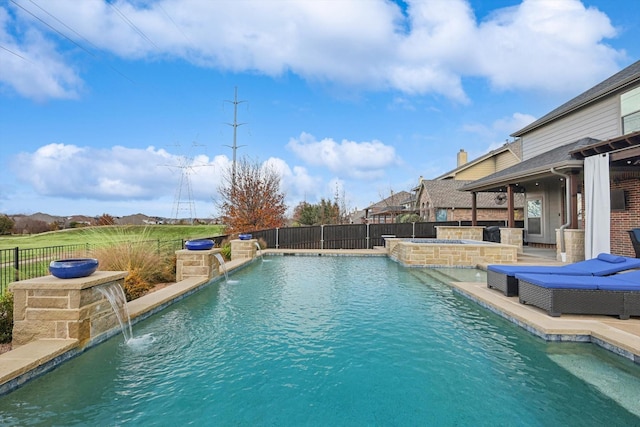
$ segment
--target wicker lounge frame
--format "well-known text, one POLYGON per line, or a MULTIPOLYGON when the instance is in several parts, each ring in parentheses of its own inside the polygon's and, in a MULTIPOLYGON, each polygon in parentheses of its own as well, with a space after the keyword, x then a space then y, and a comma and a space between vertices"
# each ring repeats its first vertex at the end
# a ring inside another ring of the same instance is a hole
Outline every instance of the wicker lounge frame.
POLYGON ((545 274, 564 275, 587 276, 605 276, 617 273, 634 268, 640 268, 640 259, 613 255, 604 253, 593 259, 560 266, 504 265, 489 265, 487 269, 487 287, 498 290, 507 296, 510 297, 519 295, 519 281, 517 277, 518 274, 545 274))
POLYGON ((514 276, 506 274, 491 270, 487 270, 487 285, 489 288, 496 289, 500 291, 504 294, 509 297, 514 296, 518 296, 519 292, 519 283, 518 279, 514 276))
POLYGON ((640 316, 640 271, 604 277, 540 275, 519 275, 519 303, 535 306, 545 311, 554 318, 564 314, 605 315, 617 316, 624 321, 632 316, 640 316), (554 287, 557 283, 567 282, 566 286, 554 287), (549 286, 544 284, 544 280, 549 281, 549 286))

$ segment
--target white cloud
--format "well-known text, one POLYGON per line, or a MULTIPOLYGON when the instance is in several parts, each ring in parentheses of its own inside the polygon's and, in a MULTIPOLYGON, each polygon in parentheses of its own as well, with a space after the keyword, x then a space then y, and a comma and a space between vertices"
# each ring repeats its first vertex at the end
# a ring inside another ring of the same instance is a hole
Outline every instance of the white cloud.
POLYGON ((42 100, 49 98, 59 98, 63 99, 76 98, 83 86, 83 82, 72 67, 66 64, 66 58, 56 51, 57 46, 42 33, 32 28, 28 28, 18 36, 12 26, 12 19, 6 9, 0 7, 0 88, 4 85, 11 87, 16 92, 24 97, 42 100))
POLYGON ((220 176, 230 162, 225 156, 217 156, 212 160, 202 155, 192 158, 171 155, 165 151, 150 147, 146 149, 131 149, 119 146, 115 146, 109 149, 100 149, 61 144, 50 144, 39 148, 33 153, 21 153, 11 163, 16 175, 21 181, 30 185, 39 196, 56 197, 81 198, 89 200, 149 200, 161 197, 172 197, 181 190, 184 203, 189 200, 189 190, 192 197, 202 200, 209 200, 216 191, 220 176))
POLYGON ((359 179, 371 179, 383 176, 386 168, 397 166, 400 162, 395 152, 394 147, 386 145, 379 141, 359 142, 344 140, 338 143, 329 137, 319 141, 312 135, 303 132, 298 139, 292 137, 286 146, 306 163, 312 166, 324 167, 340 177, 349 177, 359 179))
MULTIPOLYGON (((191 0, 167 0, 150 2, 83 0, 57 0, 41 4, 46 10, 71 29, 74 33, 26 1, 22 6, 46 21, 97 57, 107 53, 130 59, 161 60, 179 58, 200 66, 240 72, 249 71, 274 76, 290 72, 309 80, 369 90, 391 89, 411 95, 435 94, 463 103, 470 101, 462 83, 465 77, 484 77, 498 90, 539 90, 575 92, 614 72, 625 54, 608 46, 604 40, 616 37, 616 30, 606 15, 594 8, 587 8, 578 0, 526 0, 515 6, 497 10, 482 22, 478 22, 467 0, 407 0, 406 17, 394 2, 383 0, 343 0, 328 7, 326 2, 299 0, 268 2, 260 0, 228 1, 191 0)), ((76 61, 89 56, 82 49, 65 50, 69 43, 33 17, 14 5, 0 7, 0 45, 7 49, 0 52, 0 82, 26 98, 72 98, 83 90, 76 61)))
POLYGON ((474 63, 471 68, 480 75, 486 76, 497 89, 520 89, 571 92, 583 89, 604 76, 611 74, 617 69, 616 60, 622 59, 623 54, 604 44, 603 39, 616 37, 616 30, 606 15, 594 8, 587 8, 578 0, 525 0, 518 6, 498 10, 490 19, 480 25, 474 39, 474 63))
POLYGON ((537 119, 534 116, 527 114, 515 112, 511 117, 503 118, 497 120, 493 122, 492 127, 495 130, 499 132, 503 132, 508 135, 517 131, 523 128, 531 123, 537 119))
MULTIPOLYGON (((535 117, 529 114, 519 113, 516 112, 511 116, 498 119, 488 126, 480 123, 471 123, 463 126, 464 131, 482 136, 487 139, 496 138, 507 137, 511 134, 521 129, 536 120, 535 117)), ((499 143, 501 146, 504 142, 499 143)))

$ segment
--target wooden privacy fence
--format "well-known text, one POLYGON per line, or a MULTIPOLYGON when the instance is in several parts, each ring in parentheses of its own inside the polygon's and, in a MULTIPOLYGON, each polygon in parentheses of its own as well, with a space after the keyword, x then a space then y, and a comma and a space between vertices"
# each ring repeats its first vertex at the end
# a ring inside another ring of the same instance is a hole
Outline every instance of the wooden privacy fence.
MULTIPOLYGON (((269 248, 286 249, 370 249, 376 246, 384 246, 384 236, 394 236, 400 238, 436 238, 436 226, 471 226, 471 221, 449 221, 445 222, 424 222, 389 224, 359 224, 337 225, 325 225, 302 227, 289 227, 257 231, 251 232, 254 238, 263 239, 269 248)), ((505 221, 479 221, 477 226, 506 226, 505 221)), ((516 226, 522 229, 524 221, 517 221, 516 226)))

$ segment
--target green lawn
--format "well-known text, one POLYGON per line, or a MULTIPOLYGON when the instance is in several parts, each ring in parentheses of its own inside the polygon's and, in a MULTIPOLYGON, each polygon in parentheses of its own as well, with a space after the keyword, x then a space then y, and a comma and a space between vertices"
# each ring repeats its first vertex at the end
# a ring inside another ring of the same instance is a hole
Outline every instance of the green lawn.
POLYGON ((23 248, 35 248, 64 245, 83 244, 99 245, 114 243, 118 241, 163 240, 169 240, 205 238, 224 234, 224 226, 218 225, 155 225, 153 226, 109 226, 77 228, 24 236, 0 236, 0 249, 23 248))

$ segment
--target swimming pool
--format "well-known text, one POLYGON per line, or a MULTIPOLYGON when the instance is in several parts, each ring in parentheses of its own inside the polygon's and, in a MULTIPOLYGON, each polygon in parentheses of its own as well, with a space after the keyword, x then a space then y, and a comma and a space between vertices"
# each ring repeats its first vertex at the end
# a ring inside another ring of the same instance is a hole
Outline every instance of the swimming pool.
POLYGON ((624 386, 623 395, 638 396, 638 367, 590 344, 545 343, 456 294, 423 269, 406 268, 383 257, 270 257, 234 273, 229 282, 219 281, 134 327, 135 344, 125 345, 121 336, 115 337, 0 399, 0 424, 23 425, 379 425, 631 425, 639 423, 631 402, 626 408, 600 390, 624 386), (624 382, 583 381, 584 371, 598 371, 611 381, 610 368, 624 374, 624 382))

